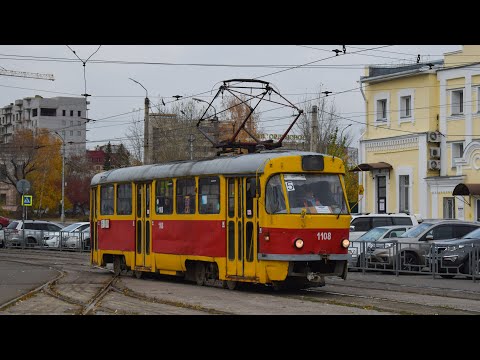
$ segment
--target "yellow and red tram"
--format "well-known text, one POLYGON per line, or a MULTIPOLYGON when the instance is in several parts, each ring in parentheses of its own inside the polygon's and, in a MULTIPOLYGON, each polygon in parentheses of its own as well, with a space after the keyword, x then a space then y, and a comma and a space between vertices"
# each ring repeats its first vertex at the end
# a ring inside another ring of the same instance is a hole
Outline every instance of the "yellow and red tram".
POLYGON ((338 276, 345 279, 347 274, 348 242, 350 218, 343 177, 345 172, 344 164, 340 158, 314 153, 289 150, 276 150, 195 161, 182 161, 116 169, 97 174, 91 180, 91 264, 103 266, 111 262, 117 276, 123 270, 132 270, 137 277, 147 272, 182 276, 201 285, 220 281, 232 290, 239 282, 269 284, 279 287, 292 286, 298 288, 311 285, 324 286, 325 276, 338 276), (305 195, 314 192, 317 203, 305 203, 305 195))

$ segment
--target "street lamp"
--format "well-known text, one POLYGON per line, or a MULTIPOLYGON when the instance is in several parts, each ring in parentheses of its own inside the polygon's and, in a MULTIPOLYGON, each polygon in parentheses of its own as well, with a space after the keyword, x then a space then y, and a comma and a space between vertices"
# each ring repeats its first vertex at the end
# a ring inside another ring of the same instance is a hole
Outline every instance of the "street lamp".
POLYGON ((55 130, 55 134, 59 136, 62 141, 62 145, 63 149, 62 154, 62 191, 61 210, 61 223, 64 223, 65 218, 64 205, 64 195, 65 179, 65 175, 64 171, 65 167, 65 142, 63 137, 56 131, 55 130))
MULTIPOLYGON (((216 121, 218 120, 217 115, 216 108, 211 104, 209 102, 202 99, 196 98, 191 98, 194 100, 198 102, 204 102, 206 103, 214 109, 214 116, 212 120, 212 121, 216 121)), ((207 109, 208 111, 208 108, 207 109)))
POLYGON ((343 134, 344 130, 352 125, 353 124, 349 124, 343 128, 341 132, 340 141, 340 145, 342 145, 343 141, 343 134))
POLYGON ((145 116, 144 125, 144 164, 148 164, 150 162, 149 149, 149 106, 148 91, 141 83, 136 80, 132 78, 128 78, 138 84, 146 91, 145 104, 144 112, 145 116))
POLYGON ((343 131, 347 128, 351 126, 353 124, 349 124, 343 128, 341 132, 340 141, 343 141, 343 131))

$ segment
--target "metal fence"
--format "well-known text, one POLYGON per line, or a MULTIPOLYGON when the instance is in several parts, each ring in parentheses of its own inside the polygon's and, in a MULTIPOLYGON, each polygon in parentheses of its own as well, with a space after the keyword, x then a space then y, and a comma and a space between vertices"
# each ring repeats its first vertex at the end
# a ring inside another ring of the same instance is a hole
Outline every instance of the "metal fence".
POLYGON ((76 251, 80 252, 85 251, 90 251, 90 237, 89 233, 79 232, 62 232, 64 231, 55 232, 39 230, 21 230, 5 229, 0 231, 0 242, 6 248, 38 249, 68 251, 76 251))
POLYGON ((425 242, 402 242, 394 241, 381 243, 360 241, 351 241, 349 265, 349 270, 365 271, 376 271, 397 274, 430 274, 434 278, 452 278, 456 276, 470 277, 475 283, 480 277, 480 244, 474 243, 445 245, 425 242))

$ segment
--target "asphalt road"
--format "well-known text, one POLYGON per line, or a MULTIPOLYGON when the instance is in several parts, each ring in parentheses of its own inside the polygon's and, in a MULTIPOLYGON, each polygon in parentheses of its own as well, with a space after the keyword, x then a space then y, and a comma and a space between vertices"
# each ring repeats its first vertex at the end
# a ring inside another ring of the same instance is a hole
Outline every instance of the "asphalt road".
POLYGON ((49 268, 22 263, 20 263, 10 260, 0 259, 0 303, 2 304, 7 302, 42 285, 46 282, 58 276, 58 272, 49 268))
POLYGON ((245 286, 233 291, 216 287, 199 286, 174 277, 150 275, 138 280, 129 273, 115 278, 110 268, 100 268, 89 265, 89 253, 0 249, 0 305, 53 279, 58 279, 38 291, 30 293, 17 302, 0 307, 0 314, 79 314, 178 315, 413 315, 480 315, 480 284, 464 277, 449 279, 433 278, 428 275, 393 275, 370 272, 350 272, 346 281, 338 278, 327 278, 325 287, 292 292, 275 292, 272 287, 261 285, 245 286))

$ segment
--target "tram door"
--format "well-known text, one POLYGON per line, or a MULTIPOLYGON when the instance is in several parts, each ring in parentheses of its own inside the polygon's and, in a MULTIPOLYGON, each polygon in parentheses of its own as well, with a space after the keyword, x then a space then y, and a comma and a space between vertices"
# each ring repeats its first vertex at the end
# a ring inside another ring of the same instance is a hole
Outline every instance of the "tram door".
POLYGON ((151 183, 135 183, 136 209, 136 220, 135 253, 135 267, 142 267, 151 268, 152 261, 151 260, 151 214, 150 203, 151 183))
POLYGON ((227 276, 250 277, 255 277, 255 260, 257 256, 257 233, 256 229, 257 209, 256 205, 257 201, 252 195, 250 188, 249 178, 227 178, 227 276))
POLYGON ((90 211, 91 217, 90 230, 91 234, 89 247, 90 245, 91 261, 92 263, 99 264, 98 257, 98 244, 97 221, 97 189, 92 187, 90 195, 91 196, 90 201, 91 207, 90 211))

